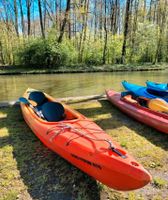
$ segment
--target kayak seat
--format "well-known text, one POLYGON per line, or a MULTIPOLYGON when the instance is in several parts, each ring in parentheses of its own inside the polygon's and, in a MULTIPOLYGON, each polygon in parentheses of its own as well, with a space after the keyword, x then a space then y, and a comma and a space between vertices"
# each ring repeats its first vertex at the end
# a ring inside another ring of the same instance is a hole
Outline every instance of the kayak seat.
POLYGON ((160 91, 156 91, 152 89, 147 89, 147 92, 158 97, 164 97, 162 98, 166 97, 167 93, 167 92, 160 91))
POLYGON ((37 107, 36 105, 37 109, 39 109, 40 110, 42 105, 48 101, 48 100, 44 94, 43 92, 39 91, 34 91, 30 93, 28 99, 33 101, 37 103, 37 107))
POLYGON ((42 106, 42 113, 45 119, 50 122, 56 122, 64 119, 65 117, 65 112, 64 108, 62 104, 57 102, 46 102, 48 103, 44 103, 42 106))
POLYGON ((41 112, 42 108, 42 105, 47 102, 48 102, 48 100, 44 94, 43 92, 39 91, 34 91, 30 93, 28 99, 33 101, 38 105, 35 106, 38 111, 41 112))
POLYGON ((46 97, 43 92, 39 91, 34 91, 30 93, 28 98, 33 101, 37 103, 38 104, 34 107, 39 111, 37 112, 41 113, 41 117, 50 122, 56 122, 64 119, 65 114, 64 108, 61 103, 55 102, 49 102, 47 98, 46 97))
POLYGON ((136 99, 137 97, 133 92, 129 91, 123 91, 125 92, 121 92, 121 96, 122 98, 128 95, 131 95, 133 99, 136 99))
POLYGON ((137 104, 139 102, 131 97, 133 96, 131 95, 127 95, 123 97, 123 99, 131 103, 133 103, 137 104))
POLYGON ((145 97, 138 97, 138 99, 137 99, 139 104, 144 107, 148 107, 148 104, 147 106, 148 102, 149 99, 145 97))

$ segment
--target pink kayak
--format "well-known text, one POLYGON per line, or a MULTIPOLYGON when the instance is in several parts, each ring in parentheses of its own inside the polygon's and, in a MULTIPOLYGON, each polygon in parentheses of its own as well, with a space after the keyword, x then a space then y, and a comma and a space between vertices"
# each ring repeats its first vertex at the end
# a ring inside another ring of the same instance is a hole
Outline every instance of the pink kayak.
POLYGON ((143 123, 148 125, 162 132, 167 133, 168 133, 168 114, 163 113, 155 111, 152 110, 146 107, 141 106, 136 100, 129 98, 125 97, 121 97, 121 93, 119 93, 113 90, 107 90, 106 93, 108 99, 111 103, 117 107, 122 111, 132 117, 143 123))

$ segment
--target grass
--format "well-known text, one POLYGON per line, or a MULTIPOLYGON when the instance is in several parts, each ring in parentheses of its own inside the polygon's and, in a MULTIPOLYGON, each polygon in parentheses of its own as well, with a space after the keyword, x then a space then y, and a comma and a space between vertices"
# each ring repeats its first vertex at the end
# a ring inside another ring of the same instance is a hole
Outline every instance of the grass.
POLYGON ((27 200, 31 199, 48 200, 56 199, 63 200, 69 200, 73 199, 78 200, 136 200, 141 200, 152 199, 150 200, 168 199, 168 175, 167 171, 168 167, 168 135, 161 133, 134 120, 126 116, 113 106, 106 100, 78 103, 73 103, 72 106, 83 114, 92 119, 111 135, 113 139, 119 143, 142 164, 150 172, 153 177, 153 182, 141 189, 129 192, 121 192, 111 189, 104 185, 94 180, 45 147, 35 136, 25 123, 22 117, 21 112, 19 107, 1 108, 0 111, 0 200, 9 200, 22 199, 27 200))
POLYGON ((40 74, 59 73, 67 73, 86 72, 104 72, 123 71, 140 71, 159 70, 163 70, 168 68, 167 64, 159 64, 153 65, 148 63, 146 64, 141 64, 143 65, 138 64, 134 64, 120 65, 122 64, 110 65, 92 66, 88 66, 84 64, 79 64, 68 66, 62 66, 55 68, 48 68, 33 67, 26 68, 22 66, 0 66, 0 75, 4 75, 23 74, 40 74))
POLYGON ((159 177, 155 177, 153 181, 154 186, 160 189, 166 187, 167 183, 167 181, 163 179, 162 179, 159 177))

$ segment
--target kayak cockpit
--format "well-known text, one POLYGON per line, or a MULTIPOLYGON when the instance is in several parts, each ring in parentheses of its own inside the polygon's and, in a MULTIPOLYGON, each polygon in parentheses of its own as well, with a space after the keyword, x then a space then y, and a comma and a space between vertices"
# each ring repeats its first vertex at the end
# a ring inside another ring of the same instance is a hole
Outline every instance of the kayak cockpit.
POLYGON ((64 108, 63 104, 62 104, 59 102, 53 101, 44 94, 43 92, 39 91, 28 91, 26 95, 28 100, 29 100, 29 105, 33 110, 37 116, 46 121, 51 122, 58 122, 64 120, 73 120, 78 118, 76 115, 66 108, 64 108))

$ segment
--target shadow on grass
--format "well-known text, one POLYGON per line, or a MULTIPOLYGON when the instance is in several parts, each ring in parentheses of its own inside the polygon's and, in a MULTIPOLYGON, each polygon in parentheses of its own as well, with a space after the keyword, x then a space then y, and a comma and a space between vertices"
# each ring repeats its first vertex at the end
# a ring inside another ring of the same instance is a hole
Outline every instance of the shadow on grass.
POLYGON ((117 108, 111 104, 108 100, 100 100, 98 101, 101 105, 101 107, 77 109, 80 112, 88 117, 92 117, 104 114, 109 114, 107 115, 111 117, 107 117, 109 118, 95 120, 96 123, 105 130, 110 129, 121 128, 119 127, 125 126, 132 130, 143 137, 144 137, 149 141, 155 145, 160 147, 165 150, 168 150, 168 134, 162 133, 146 125, 135 120, 127 115, 123 113, 117 108))
POLYGON ((56 154, 47 149, 36 137, 28 127, 24 121, 19 107, 4 108, 3 109, 2 113, 7 114, 7 118, 0 118, 0 129, 6 127, 10 136, 1 137, 0 144, 2 148, 7 145, 12 145, 13 149, 13 156, 16 160, 18 169, 20 173, 21 178, 27 188, 27 190, 32 199, 47 200, 68 200, 75 199, 100 200, 100 188, 95 180, 85 174, 73 166, 56 154))

